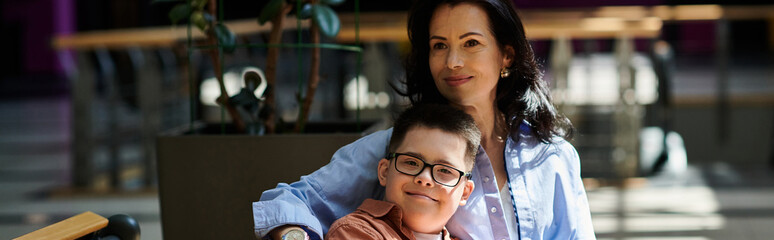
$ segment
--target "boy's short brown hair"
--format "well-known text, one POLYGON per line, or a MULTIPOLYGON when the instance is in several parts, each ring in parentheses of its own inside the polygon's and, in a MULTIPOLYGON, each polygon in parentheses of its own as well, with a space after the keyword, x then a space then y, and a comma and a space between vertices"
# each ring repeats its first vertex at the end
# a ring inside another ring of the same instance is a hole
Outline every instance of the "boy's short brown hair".
POLYGON ((466 143, 465 159, 466 167, 470 170, 473 166, 480 142, 481 134, 472 117, 463 111, 448 105, 434 104, 423 104, 410 107, 402 112, 394 123, 392 135, 388 147, 389 152, 395 152, 404 139, 407 132, 416 127, 420 126, 432 129, 438 129, 461 137, 466 143))

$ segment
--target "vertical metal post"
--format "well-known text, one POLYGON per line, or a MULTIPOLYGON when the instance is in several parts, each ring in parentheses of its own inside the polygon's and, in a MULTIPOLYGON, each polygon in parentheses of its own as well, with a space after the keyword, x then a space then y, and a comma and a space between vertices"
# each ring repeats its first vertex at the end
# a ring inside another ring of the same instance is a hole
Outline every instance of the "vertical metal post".
POLYGON ((163 96, 169 96, 171 103, 162 103, 159 110, 160 112, 160 121, 159 130, 181 126, 186 123, 186 117, 188 113, 184 111, 186 104, 180 90, 181 86, 177 58, 174 52, 168 48, 156 49, 158 55, 161 74, 160 91, 164 93, 163 96), (168 111, 164 111, 166 110, 165 106, 170 106, 168 111), (168 113, 170 114, 165 116, 164 113, 168 113))
POLYGON ((72 106, 72 155, 71 182, 73 187, 78 188, 87 188, 92 186, 94 174, 93 151, 94 143, 92 129, 92 102, 94 97, 95 75, 94 63, 89 59, 89 53, 79 50, 76 54, 76 59, 77 71, 71 80, 72 88, 71 102, 72 106))
POLYGON ((101 47, 95 49, 96 58, 99 66, 102 80, 105 84, 108 100, 107 114, 108 130, 107 134, 101 135, 108 137, 108 166, 110 178, 110 186, 114 189, 118 188, 121 182, 120 178, 121 168, 119 148, 121 133, 118 122, 119 121, 118 112, 120 97, 119 84, 117 80, 115 65, 107 49, 101 47))
POLYGON ((653 164, 649 166, 647 174, 654 174, 662 170, 668 160, 667 153, 667 144, 666 137, 671 130, 672 108, 671 101, 672 83, 675 70, 674 61, 674 53, 671 47, 666 41, 660 40, 654 40, 652 45, 651 58, 652 65, 658 82, 658 98, 656 106, 658 115, 658 124, 661 128, 664 134, 661 144, 663 149, 660 155, 653 164))
POLYGON ((155 137, 160 125, 160 106, 161 98, 160 85, 161 79, 159 79, 161 73, 158 68, 158 61, 154 58, 152 53, 148 53, 137 47, 128 48, 128 54, 131 60, 137 83, 136 94, 141 116, 141 127, 140 131, 141 147, 141 155, 143 163, 143 181, 146 187, 152 187, 155 183, 156 164, 155 157, 155 137))
POLYGON ((554 85, 552 90, 554 101, 562 106, 566 105, 566 99, 568 88, 568 78, 569 68, 573 53, 570 39, 565 36, 558 36, 553 39, 553 42, 551 48, 551 69, 554 80, 554 85))
POLYGON ((634 71, 631 62, 634 52, 633 44, 631 38, 622 36, 617 39, 615 52, 619 77, 619 100, 616 107, 615 114, 615 132, 614 141, 616 146, 613 152, 613 157, 616 162, 618 174, 621 178, 633 177, 636 173, 636 166, 638 166, 638 138, 641 122, 640 118, 641 114, 641 108, 636 101, 634 71))
POLYGON ((771 169, 774 169, 774 123, 772 123, 771 133, 770 142, 770 149, 769 147, 770 154, 769 158, 770 162, 769 161, 771 169))
POLYGON ((573 56, 573 49, 571 39, 566 36, 561 35, 555 37, 552 41, 550 62, 552 74, 554 79, 554 83, 551 90, 553 100, 561 114, 565 115, 573 124, 577 124, 579 117, 576 110, 578 106, 574 105, 570 102, 569 81, 569 71, 573 56))
POLYGON ((670 121, 671 121, 672 83, 675 70, 674 61, 674 53, 670 45, 665 41, 661 40, 653 41, 651 60, 657 78, 658 86, 658 104, 660 115, 660 124, 666 135, 671 130, 670 121))
POLYGON ((716 23, 716 56, 717 92, 717 111, 716 111, 718 122, 718 137, 720 145, 725 145, 728 134, 728 116, 729 112, 728 107, 728 74, 729 42, 728 30, 729 32, 729 23, 727 19, 721 18, 716 23))

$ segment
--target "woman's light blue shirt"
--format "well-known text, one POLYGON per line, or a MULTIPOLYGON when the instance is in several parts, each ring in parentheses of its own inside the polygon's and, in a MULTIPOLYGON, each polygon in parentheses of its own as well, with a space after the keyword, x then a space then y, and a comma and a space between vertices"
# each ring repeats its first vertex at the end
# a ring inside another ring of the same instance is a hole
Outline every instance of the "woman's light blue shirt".
MULTIPOLYGON (((475 187, 465 206, 461 206, 447 224, 447 228, 452 235, 464 239, 595 239, 586 195, 580 176, 579 158, 575 149, 566 141, 557 137, 550 143, 541 143, 532 133, 527 123, 522 123, 518 130, 512 132, 506 144, 504 156, 513 202, 509 198, 501 201, 491 162, 481 147, 472 174, 475 187), (519 236, 509 236, 504 214, 516 214, 519 236), (516 212, 502 212, 503 204, 514 204, 516 212)), ((254 230, 257 237, 263 237, 274 228, 286 224, 304 225, 313 239, 320 239, 335 220, 353 211, 367 198, 382 199, 385 189, 378 184, 376 176, 377 162, 385 156, 392 129, 387 129, 364 137, 338 150, 329 164, 291 184, 280 183, 277 188, 265 191, 258 202, 253 202, 254 230)))

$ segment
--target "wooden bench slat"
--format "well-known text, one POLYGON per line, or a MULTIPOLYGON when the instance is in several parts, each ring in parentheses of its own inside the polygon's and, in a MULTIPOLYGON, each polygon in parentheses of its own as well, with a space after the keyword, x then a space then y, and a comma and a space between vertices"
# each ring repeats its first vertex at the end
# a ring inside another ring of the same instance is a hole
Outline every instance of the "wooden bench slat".
POLYGON ((108 225, 108 219, 101 216, 90 211, 87 211, 43 228, 14 239, 15 240, 37 240, 60 239, 64 240, 69 239, 76 239, 103 228, 108 225))

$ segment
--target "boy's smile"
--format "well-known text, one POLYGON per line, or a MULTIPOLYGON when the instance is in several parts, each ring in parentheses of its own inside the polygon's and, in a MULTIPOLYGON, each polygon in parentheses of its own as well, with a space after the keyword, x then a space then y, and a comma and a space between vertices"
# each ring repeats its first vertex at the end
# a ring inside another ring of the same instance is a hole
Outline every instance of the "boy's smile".
POLYGON ((421 200, 426 200, 430 201, 437 202, 438 200, 432 197, 428 194, 424 193, 421 191, 415 190, 417 191, 408 190, 410 191, 405 191, 406 194, 411 197, 421 200))
MULTIPOLYGON (((379 164, 378 171, 380 184, 385 186, 385 201, 394 203, 402 209, 404 222, 412 231, 424 233, 439 233, 460 205, 464 205, 473 188, 473 182, 461 176, 458 184, 451 187, 440 184, 434 180, 431 171, 441 171, 442 173, 436 173, 436 177, 443 173, 449 173, 446 168, 425 166, 418 175, 414 176, 398 171, 397 164, 398 158, 390 159, 382 159, 379 164)), ((428 164, 441 164, 466 172, 470 171, 465 161, 466 141, 460 136, 437 129, 415 126, 407 132, 403 141, 395 151, 401 153, 407 153, 422 159, 428 164)))

